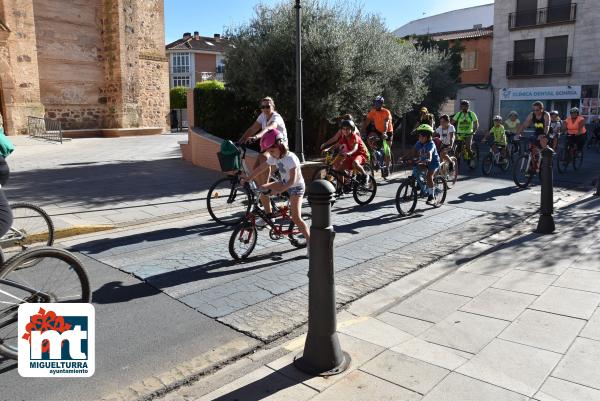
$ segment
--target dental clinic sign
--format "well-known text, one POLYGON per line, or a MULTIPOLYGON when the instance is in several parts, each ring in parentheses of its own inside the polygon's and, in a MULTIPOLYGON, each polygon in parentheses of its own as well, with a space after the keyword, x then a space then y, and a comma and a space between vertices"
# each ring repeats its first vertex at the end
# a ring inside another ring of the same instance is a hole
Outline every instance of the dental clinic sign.
POLYGON ((499 90, 499 96, 501 101, 516 100, 549 100, 572 99, 579 99, 581 96, 581 86, 574 86, 542 87, 518 88, 504 88, 499 90))

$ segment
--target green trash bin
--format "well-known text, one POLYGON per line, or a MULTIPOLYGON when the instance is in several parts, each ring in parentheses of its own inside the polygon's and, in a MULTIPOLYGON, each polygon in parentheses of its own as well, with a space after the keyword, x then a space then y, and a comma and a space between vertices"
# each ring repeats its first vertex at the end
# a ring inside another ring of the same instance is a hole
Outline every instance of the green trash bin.
POLYGON ((224 172, 235 171, 241 169, 240 151, 231 140, 226 140, 222 142, 220 151, 217 154, 221 169, 224 172))

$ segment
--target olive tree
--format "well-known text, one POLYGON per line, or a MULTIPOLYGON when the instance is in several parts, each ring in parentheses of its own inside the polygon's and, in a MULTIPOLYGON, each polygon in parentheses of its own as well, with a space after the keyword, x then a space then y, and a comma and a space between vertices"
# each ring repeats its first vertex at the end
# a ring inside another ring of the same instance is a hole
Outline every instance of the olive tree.
MULTIPOLYGON (((382 20, 377 16, 364 13, 360 7, 340 2, 332 4, 323 0, 307 0, 302 2, 302 76, 303 116, 305 123, 305 140, 308 150, 321 140, 329 124, 345 113, 352 113, 358 121, 365 116, 375 96, 383 94, 386 99, 386 106, 399 115, 410 109, 414 103, 420 102, 427 93, 426 79, 428 66, 422 61, 422 53, 410 43, 403 43, 387 30, 382 20)), ((295 116, 295 10, 292 1, 286 1, 274 6, 258 5, 255 9, 255 14, 248 23, 232 29, 227 34, 233 46, 227 50, 225 76, 226 85, 239 95, 256 102, 262 97, 268 95, 274 97, 277 108, 287 122, 289 134, 293 137, 295 116)))

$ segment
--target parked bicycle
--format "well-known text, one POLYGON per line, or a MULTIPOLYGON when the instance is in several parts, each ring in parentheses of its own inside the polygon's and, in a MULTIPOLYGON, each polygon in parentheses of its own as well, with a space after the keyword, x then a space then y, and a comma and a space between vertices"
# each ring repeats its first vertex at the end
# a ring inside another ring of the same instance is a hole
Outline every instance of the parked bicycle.
POLYGON ((567 135, 562 135, 559 138, 559 148, 557 154, 557 169, 559 173, 563 173, 567 171, 569 165, 570 163, 575 171, 580 169, 583 163, 583 150, 578 150, 576 145, 569 145, 568 142, 567 135))
MULTIPOLYGON (((269 229, 269 237, 273 240, 279 240, 287 237, 291 244, 297 248, 303 248, 307 246, 307 242, 305 238, 291 218, 290 212, 289 199, 284 197, 287 201, 285 205, 278 207, 269 217, 259 206, 259 198, 261 193, 266 195, 270 194, 270 190, 259 190, 254 183, 246 183, 245 187, 250 192, 252 208, 245 216, 243 220, 238 224, 232 233, 229 242, 229 253, 237 261, 246 259, 252 252, 256 246, 257 240, 258 230, 269 229), (256 220, 260 218, 267 224, 264 226, 257 226, 256 220)), ((302 218, 310 227, 310 215, 302 213, 302 218)))
POLYGON ((313 174, 312 180, 323 179, 330 181, 333 185, 335 189, 335 197, 338 198, 347 193, 352 193, 356 203, 360 205, 365 205, 371 202, 376 195, 377 189, 377 184, 370 168, 369 164, 365 164, 363 167, 369 176, 368 179, 361 174, 355 169, 349 174, 345 172, 335 170, 334 167, 340 159, 344 157, 331 150, 325 150, 325 166, 321 167, 313 174))
POLYGON ((488 153, 484 157, 482 161, 482 173, 485 175, 490 175, 494 167, 498 167, 504 172, 508 171, 510 167, 510 156, 508 156, 508 150, 506 150, 507 154, 505 158, 502 154, 503 147, 496 145, 496 150, 494 151, 493 139, 489 144, 490 148, 488 153))
MULTIPOLYGON (((424 174, 426 172, 419 168, 413 170, 413 174, 403 180, 397 190, 395 200, 398 213, 402 216, 408 216, 414 213, 418 199, 427 198, 425 179, 424 174), (417 171, 416 177, 415 170, 417 171)), ((435 202, 432 206, 436 208, 440 207, 445 201, 447 193, 447 184, 445 178, 439 174, 434 177, 434 196, 435 202)), ((406 163, 410 165, 414 163, 411 161, 406 163)))
MULTIPOLYGON (((212 219, 218 223, 227 226, 234 226, 242 221, 252 206, 251 200, 252 194, 245 186, 241 184, 241 178, 242 174, 249 175, 251 171, 248 167, 245 160, 247 148, 244 144, 240 144, 235 148, 236 152, 229 155, 218 154, 222 171, 228 173, 229 175, 216 181, 209 189, 207 196, 207 209, 212 219)), ((279 174, 277 171, 272 174, 272 180, 277 180, 279 174)))
POLYGON ((541 153, 539 149, 530 145, 528 152, 520 156, 513 165, 513 182, 520 188, 526 188, 531 182, 534 176, 539 173, 540 169, 539 168, 541 157, 541 153))

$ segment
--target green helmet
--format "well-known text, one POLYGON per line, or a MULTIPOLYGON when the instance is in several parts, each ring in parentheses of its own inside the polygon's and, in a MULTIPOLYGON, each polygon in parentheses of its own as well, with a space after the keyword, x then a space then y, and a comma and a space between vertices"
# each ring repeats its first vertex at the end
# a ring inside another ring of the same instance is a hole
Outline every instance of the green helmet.
POLYGON ((428 124, 422 124, 417 127, 416 132, 419 134, 428 135, 432 135, 434 131, 432 126, 428 124))

